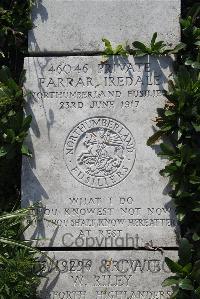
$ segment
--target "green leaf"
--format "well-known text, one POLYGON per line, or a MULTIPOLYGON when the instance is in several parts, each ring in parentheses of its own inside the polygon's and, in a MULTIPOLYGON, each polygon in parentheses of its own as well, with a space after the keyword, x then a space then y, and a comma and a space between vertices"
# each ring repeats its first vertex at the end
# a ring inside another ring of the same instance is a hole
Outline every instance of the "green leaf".
POLYGON ((162 286, 164 287, 173 285, 177 285, 179 281, 180 278, 176 276, 173 276, 169 277, 163 281, 162 286))
POLYGON ((165 155, 169 155, 170 156, 175 154, 175 152, 173 148, 171 148, 173 147, 165 143, 161 143, 160 146, 160 147, 162 151, 165 155))
POLYGON ((192 237, 193 241, 197 242, 198 241, 200 240, 200 234, 199 236, 197 232, 194 232, 193 236, 192 237))
POLYGON ((192 274, 191 272, 191 277, 195 280, 200 284, 200 260, 199 260, 197 261, 196 261, 193 267, 192 274))
POLYGON ((170 124, 166 123, 168 124, 164 124, 161 129, 163 132, 167 132, 172 130, 173 126, 174 125, 170 124))
POLYGON ((5 56, 3 52, 1 50, 0 52, 0 56, 3 58, 5 58, 5 56))
POLYGON ((138 41, 135 41, 133 44, 133 46, 137 49, 141 50, 145 53, 147 53, 147 47, 145 46, 146 45, 138 41))
POLYGON ((173 293, 170 298, 171 299, 176 299, 179 292, 179 287, 175 287, 177 288, 173 289, 173 293))
POLYGON ((11 73, 8 67, 6 66, 2 66, 2 68, 0 70, 0 81, 4 83, 4 84, 8 84, 7 83, 9 79, 10 77, 11 79, 11 73))
POLYGON ((184 220, 186 216, 186 212, 184 211, 181 212, 180 210, 178 213, 177 211, 177 218, 180 223, 182 223, 184 220))
POLYGON ((169 110, 165 110, 165 116, 168 116, 166 117, 171 116, 172 116, 176 114, 176 111, 169 110))
POLYGON ((23 218, 27 216, 30 211, 34 210, 34 208, 32 207, 28 207, 30 208, 26 208, 18 210, 17 210, 14 212, 10 213, 6 213, 2 215, 0 215, 0 222, 3 221, 16 218, 23 218))
POLYGON ((199 16, 200 12, 200 4, 198 1, 197 3, 193 3, 192 7, 190 8, 187 15, 190 17, 192 17, 192 21, 195 22, 196 18, 199 16))
POLYGON ((0 149, 0 158, 6 156, 7 152, 6 148, 3 146, 1 146, 0 149))
POLYGON ((189 182, 194 185, 195 185, 198 184, 196 185, 200 184, 200 177, 196 176, 189 176, 189 182))
POLYGON ((191 66, 195 69, 200 69, 200 62, 194 61, 196 62, 193 62, 191 66))
POLYGON ((112 47, 111 42, 107 39, 103 38, 102 40, 104 43, 106 48, 112 49, 112 47))
POLYGON ((191 280, 186 278, 187 279, 183 279, 179 282, 179 286, 181 289, 188 290, 194 290, 194 286, 192 285, 192 281, 191 280))
POLYGON ((186 44, 184 43, 179 43, 179 44, 175 46, 175 48, 170 51, 169 50, 169 54, 176 54, 183 49, 187 48, 186 47, 186 44))
POLYGON ((13 129, 7 129, 5 134, 3 134, 7 137, 5 138, 8 139, 12 144, 14 142, 15 138, 15 131, 14 133, 13 129))
POLYGON ((200 124, 195 124, 193 121, 192 124, 196 132, 200 132, 200 124))
POLYGON ((147 55, 147 53, 142 51, 143 50, 138 50, 136 51, 135 52, 135 56, 138 57, 142 57, 147 55))
POLYGON ((21 149, 21 153, 24 155, 29 156, 27 157, 32 157, 32 155, 27 146, 26 145, 22 145, 21 149))
POLYGON ((182 269, 183 267, 178 263, 173 261, 167 257, 166 256, 165 261, 168 267, 171 271, 173 273, 182 273, 182 269))
POLYGON ((164 49, 165 45, 164 41, 161 41, 157 42, 154 46, 154 50, 157 51, 158 54, 162 54, 162 51, 161 51, 163 47, 164 49))
POLYGON ((156 31, 153 35, 153 36, 151 40, 151 48, 153 48, 156 40, 157 38, 157 33, 156 31))
POLYGON ((23 120, 22 129, 22 130, 27 131, 29 131, 27 130, 31 127, 30 126, 32 120, 32 116, 30 115, 28 116, 23 120))
POLYGON ((179 250, 179 255, 180 261, 182 265, 186 265, 186 264, 190 263, 191 256, 192 246, 186 238, 182 238, 180 243, 179 250))
POLYGON ((200 41, 198 41, 194 43, 195 45, 200 46, 200 41))
POLYGON ((199 207, 197 207, 193 209, 191 210, 195 212, 200 212, 200 205, 199 203, 199 207))
POLYGON ((195 290, 195 295, 199 296, 198 298, 200 298, 200 286, 195 290))
POLYGON ((183 272, 186 272, 184 273, 189 274, 191 272, 192 268, 192 263, 189 263, 183 267, 183 272))
POLYGON ((147 142, 148 147, 149 146, 153 145, 157 140, 158 142, 158 140, 164 133, 162 131, 158 131, 155 133, 150 137, 149 138, 147 142))
POLYGON ((41 253, 40 252, 40 251, 35 248, 31 247, 31 246, 26 244, 23 242, 13 240, 4 238, 2 237, 0 237, 0 243, 10 245, 19 247, 27 249, 33 252, 41 253))
POLYGON ((110 56, 108 55, 113 55, 114 53, 112 46, 109 40, 108 40, 104 38, 101 40, 104 42, 105 46, 104 54, 110 56))

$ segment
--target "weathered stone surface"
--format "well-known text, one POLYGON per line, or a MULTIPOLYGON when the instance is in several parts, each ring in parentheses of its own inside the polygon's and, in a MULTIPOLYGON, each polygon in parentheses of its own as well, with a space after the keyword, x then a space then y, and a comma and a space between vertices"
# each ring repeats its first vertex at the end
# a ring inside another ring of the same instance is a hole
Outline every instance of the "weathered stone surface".
POLYGON ((180 0, 110 0, 106 1, 84 0, 61 0, 57 1, 53 0, 38 1, 33 11, 34 28, 29 34, 29 52, 64 52, 94 52, 103 50, 102 36, 108 38, 114 44, 127 43, 131 46, 133 41, 137 40, 149 42, 154 32, 158 32, 159 39, 163 39, 168 44, 172 43, 174 45, 178 43, 180 38, 179 20, 180 14, 180 0))
POLYGON ((26 206, 38 202, 43 206, 38 211, 38 215, 54 222, 48 222, 42 219, 27 232, 27 237, 42 238, 37 246, 92 247, 130 247, 153 246, 176 246, 176 222, 172 205, 166 189, 167 180, 160 176, 159 172, 167 162, 156 155, 159 149, 156 145, 152 148, 146 145, 147 138, 154 132, 154 120, 157 114, 157 108, 163 107, 165 100, 162 90, 167 88, 167 80, 172 71, 172 59, 168 57, 157 59, 153 57, 135 58, 131 57, 127 59, 115 56, 105 63, 101 63, 101 57, 90 57, 30 57, 25 59, 25 64, 27 80, 25 84, 25 88, 32 91, 32 96, 28 92, 26 112, 33 116, 32 125, 27 143, 33 153, 33 159, 24 158, 22 173, 22 205, 26 206))
POLYGON ((159 251, 154 252, 146 251, 86 251, 82 252, 77 251, 73 252, 51 252, 50 255, 56 263, 54 265, 48 261, 44 263, 43 274, 48 274, 48 279, 44 279, 43 283, 40 287, 40 295, 42 299, 102 299, 168 299, 172 293, 171 288, 162 288, 161 284, 165 278, 169 276, 169 271, 164 262, 165 255, 176 260, 177 258, 177 252, 167 251, 163 254, 159 251), (57 264, 57 269, 54 268, 57 264))

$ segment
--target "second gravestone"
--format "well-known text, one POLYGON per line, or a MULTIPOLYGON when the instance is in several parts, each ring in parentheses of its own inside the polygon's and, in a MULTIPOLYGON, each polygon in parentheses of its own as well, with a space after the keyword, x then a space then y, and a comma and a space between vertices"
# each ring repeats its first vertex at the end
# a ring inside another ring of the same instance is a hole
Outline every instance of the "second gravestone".
POLYGON ((27 231, 27 235, 41 240, 37 242, 37 246, 82 247, 154 247, 158 246, 167 247, 176 246, 176 223, 173 207, 167 194, 167 181, 158 174, 165 164, 157 155, 159 148, 155 146, 151 148, 146 145, 147 140, 154 132, 154 123, 158 108, 163 107, 165 103, 164 91, 167 87, 168 76, 172 73, 172 60, 169 56, 158 59, 154 57, 134 58, 124 58, 116 56, 103 63, 98 55, 73 57, 30 57, 25 60, 26 75, 27 81, 25 85, 28 96, 26 112, 33 116, 32 126, 27 143, 33 154, 33 160, 24 158, 23 162, 22 185, 22 202, 24 206, 39 202, 41 206, 36 210, 40 220, 27 231))

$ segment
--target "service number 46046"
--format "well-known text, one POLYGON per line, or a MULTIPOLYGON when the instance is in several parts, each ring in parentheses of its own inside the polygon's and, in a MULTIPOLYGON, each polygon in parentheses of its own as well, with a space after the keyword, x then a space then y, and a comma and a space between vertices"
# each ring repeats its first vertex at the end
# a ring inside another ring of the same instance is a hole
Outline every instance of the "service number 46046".
POLYGON ((55 73, 53 72, 60 74, 64 73, 65 74, 69 74, 73 72, 82 73, 87 73, 89 69, 88 64, 80 65, 81 64, 76 65, 72 65, 64 63, 61 63, 55 66, 53 65, 52 64, 48 70, 48 72, 55 73))

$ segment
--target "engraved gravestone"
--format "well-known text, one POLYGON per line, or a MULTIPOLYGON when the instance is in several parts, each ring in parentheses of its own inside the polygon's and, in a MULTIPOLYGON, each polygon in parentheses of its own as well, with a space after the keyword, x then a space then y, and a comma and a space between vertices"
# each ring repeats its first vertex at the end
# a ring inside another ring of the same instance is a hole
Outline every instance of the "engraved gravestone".
POLYGON ((158 33, 159 38, 163 40, 168 44, 176 45, 179 41, 180 35, 179 19, 180 15, 181 0, 56 0, 39 0, 34 8, 32 16, 34 21, 34 26, 32 30, 29 34, 29 53, 42 53, 46 52, 57 53, 67 53, 80 52, 80 56, 82 52, 97 52, 103 50, 102 37, 108 38, 115 45, 121 43, 126 43, 132 46, 132 41, 139 40, 145 42, 149 42, 154 32, 158 33))
POLYGON ((27 236, 41 240, 37 242, 37 246, 86 247, 115 247, 176 246, 176 239, 177 227, 173 207, 167 194, 167 182, 159 173, 166 163, 156 155, 159 150, 157 146, 151 148, 146 145, 147 139, 154 133, 154 123, 158 108, 163 107, 165 103, 164 91, 167 87, 167 81, 172 72, 172 57, 157 58, 147 56, 140 58, 111 57, 108 61, 102 62, 101 56, 71 56, 69 57, 29 57, 25 59, 26 79, 25 88, 27 92, 26 113, 34 116, 27 144, 33 153, 33 159, 24 158, 22 173, 22 206, 40 202, 40 206, 37 210, 39 220, 31 226, 27 232, 27 236))
POLYGON ((173 251, 166 251, 162 253, 159 251, 132 251, 90 251, 50 252, 48 253, 53 260, 54 264, 49 260, 43 261, 43 265, 42 274, 46 276, 48 273, 48 280, 44 280, 39 289, 40 296, 45 299, 49 298, 54 299, 145 299, 165 299, 170 298, 172 291, 170 287, 164 288, 161 285, 162 281, 170 275, 169 271, 164 261, 165 255, 176 260, 177 254, 173 251))
POLYGON ((43 0, 39 0, 33 8, 32 17, 34 24, 33 28, 29 33, 29 53, 34 56, 25 58, 26 80, 24 87, 27 100, 25 110, 27 115, 32 114, 31 128, 26 142, 33 155, 32 159, 24 157, 22 165, 22 206, 26 207, 37 203, 35 220, 25 232, 25 238, 34 240, 34 244, 40 247, 48 247, 51 260, 42 260, 42 273, 47 279, 43 280, 38 290, 41 299, 168 299, 172 292, 170 288, 162 288, 161 283, 170 274, 164 262, 165 255, 176 260, 178 252, 166 249, 177 245, 178 229, 173 205, 168 194, 167 180, 158 174, 167 162, 157 156, 159 146, 148 147, 145 142, 153 134, 157 109, 165 106, 164 90, 168 88, 167 80, 173 71, 173 57, 151 57, 147 56, 139 58, 114 56, 103 62, 101 56, 90 56, 103 50, 102 37, 108 38, 114 46, 120 43, 131 45, 136 39, 148 43, 154 32, 170 46, 175 46, 180 40, 179 18, 180 14, 180 0, 43 0))

